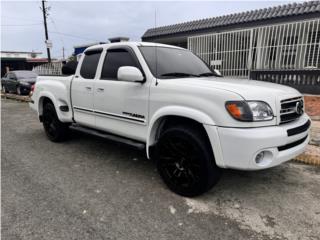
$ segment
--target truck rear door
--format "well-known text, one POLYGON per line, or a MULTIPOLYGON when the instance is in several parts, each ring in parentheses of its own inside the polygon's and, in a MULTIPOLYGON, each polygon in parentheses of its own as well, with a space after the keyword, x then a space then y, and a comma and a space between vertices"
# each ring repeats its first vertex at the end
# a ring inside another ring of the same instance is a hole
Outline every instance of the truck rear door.
POLYGON ((82 57, 79 66, 80 66, 77 70, 71 86, 71 97, 74 115, 74 118, 77 123, 91 127, 95 127, 94 102, 94 80, 96 75, 98 63, 101 55, 102 49, 93 49, 95 50, 86 51, 82 57))
POLYGON ((144 141, 146 135, 147 129, 146 125, 148 116, 149 81, 143 83, 122 81, 118 80, 117 75, 118 69, 123 66, 131 66, 139 68, 143 72, 138 59, 133 49, 127 46, 119 46, 109 48, 103 53, 104 57, 101 69, 101 74, 95 81, 94 105, 96 116, 96 127, 99 129, 117 134, 125 137, 132 138, 137 140, 144 141))

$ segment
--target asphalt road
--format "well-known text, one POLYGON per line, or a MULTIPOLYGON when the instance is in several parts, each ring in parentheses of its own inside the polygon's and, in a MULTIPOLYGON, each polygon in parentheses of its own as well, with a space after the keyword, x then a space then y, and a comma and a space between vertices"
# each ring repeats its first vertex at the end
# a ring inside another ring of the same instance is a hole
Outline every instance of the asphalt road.
POLYGON ((73 132, 70 139, 66 142, 57 144, 47 140, 41 125, 26 103, 21 103, 10 100, 2 100, 1 136, 2 148, 1 184, 2 192, 2 239, 88 239, 92 240, 101 239, 211 239, 320 239, 320 168, 290 162, 272 169, 256 172, 245 172, 226 170, 221 180, 215 188, 203 196, 192 199, 180 197, 167 190, 156 172, 154 164, 146 159, 142 153, 132 149, 88 135, 73 132))

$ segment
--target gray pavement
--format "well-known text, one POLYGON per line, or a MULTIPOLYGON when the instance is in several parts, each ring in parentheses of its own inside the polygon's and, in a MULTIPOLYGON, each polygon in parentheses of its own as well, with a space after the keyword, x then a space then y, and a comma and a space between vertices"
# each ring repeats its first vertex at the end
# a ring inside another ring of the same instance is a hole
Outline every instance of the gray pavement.
POLYGON ((70 139, 63 143, 53 143, 47 140, 41 125, 38 121, 35 113, 31 111, 26 103, 21 103, 10 100, 2 100, 1 137, 2 146, 1 150, 2 230, 2 239, 133 239, 274 239, 320 239, 320 168, 291 162, 282 165, 272 169, 257 172, 225 171, 221 180, 213 190, 203 196, 191 199, 178 196, 166 189, 155 169, 155 165, 144 157, 143 153, 118 144, 80 133, 72 132, 70 139))

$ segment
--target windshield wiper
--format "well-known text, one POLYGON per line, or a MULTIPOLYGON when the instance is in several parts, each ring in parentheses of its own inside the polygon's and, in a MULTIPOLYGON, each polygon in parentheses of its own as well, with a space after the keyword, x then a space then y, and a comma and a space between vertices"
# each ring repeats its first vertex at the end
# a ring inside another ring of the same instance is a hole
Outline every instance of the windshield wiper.
POLYGON ((177 72, 173 72, 171 73, 167 73, 160 75, 164 77, 166 76, 181 77, 198 77, 198 75, 191 74, 189 73, 177 72))
POLYGON ((198 75, 199 77, 203 77, 216 76, 214 73, 210 72, 205 72, 207 73, 203 73, 198 75))

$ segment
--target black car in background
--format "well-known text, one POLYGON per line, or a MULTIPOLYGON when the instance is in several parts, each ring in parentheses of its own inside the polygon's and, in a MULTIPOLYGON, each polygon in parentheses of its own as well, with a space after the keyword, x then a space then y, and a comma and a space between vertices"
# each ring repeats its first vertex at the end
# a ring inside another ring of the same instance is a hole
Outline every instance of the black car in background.
POLYGON ((18 71, 11 71, 9 72, 1 79, 2 91, 6 93, 11 92, 13 92, 19 95, 26 95, 30 93, 32 85, 36 82, 37 74, 32 71, 20 70, 18 71))

